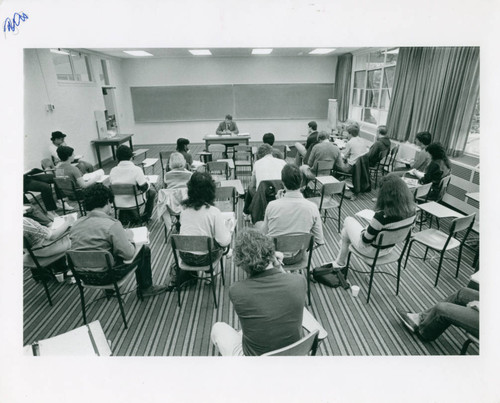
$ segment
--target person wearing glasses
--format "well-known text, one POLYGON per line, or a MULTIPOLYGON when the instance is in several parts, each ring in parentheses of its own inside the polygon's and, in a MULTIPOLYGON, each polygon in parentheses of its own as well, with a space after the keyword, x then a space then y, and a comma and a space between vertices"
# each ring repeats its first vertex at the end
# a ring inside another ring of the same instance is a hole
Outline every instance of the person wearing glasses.
POLYGON ((218 135, 231 134, 239 134, 239 130, 236 123, 232 120, 232 116, 229 114, 227 114, 224 121, 220 123, 216 131, 217 136, 218 135))

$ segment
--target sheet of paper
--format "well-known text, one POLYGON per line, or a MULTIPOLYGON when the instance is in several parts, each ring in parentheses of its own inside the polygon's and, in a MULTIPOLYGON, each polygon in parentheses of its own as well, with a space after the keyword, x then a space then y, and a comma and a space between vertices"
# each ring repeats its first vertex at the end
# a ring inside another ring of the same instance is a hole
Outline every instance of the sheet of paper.
POLYGON ((137 245, 149 244, 149 235, 148 228, 146 227, 140 227, 136 228, 132 228, 128 229, 133 233, 133 242, 137 245))
POLYGON ((371 221, 373 218, 375 213, 373 210, 369 209, 365 209, 356 213, 355 215, 368 221, 371 221))
POLYGON ((57 229, 63 225, 67 220, 71 223, 76 221, 78 217, 77 213, 76 212, 65 215, 55 217, 52 224, 51 228, 53 229, 57 229))
POLYGON ((92 344, 87 326, 83 326, 67 333, 44 340, 39 341, 39 346, 40 356, 82 356, 97 355, 92 344))

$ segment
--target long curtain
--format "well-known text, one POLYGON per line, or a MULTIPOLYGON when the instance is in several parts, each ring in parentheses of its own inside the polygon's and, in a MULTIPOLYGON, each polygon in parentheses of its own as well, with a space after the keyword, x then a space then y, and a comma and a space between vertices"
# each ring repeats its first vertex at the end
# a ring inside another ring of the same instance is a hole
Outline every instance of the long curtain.
POLYGON ((353 54, 349 53, 343 55, 338 58, 335 77, 334 96, 337 100, 338 108, 338 117, 339 121, 344 122, 348 119, 349 106, 351 81, 352 68, 353 54))
POLYGON ((479 94, 479 47, 415 47, 413 48, 400 48, 395 74, 393 97, 389 109, 387 122, 388 130, 392 137, 400 141, 414 141, 416 134, 421 131, 429 131, 433 136, 433 142, 441 142, 451 156, 458 156, 462 154, 467 140, 476 101, 479 94))

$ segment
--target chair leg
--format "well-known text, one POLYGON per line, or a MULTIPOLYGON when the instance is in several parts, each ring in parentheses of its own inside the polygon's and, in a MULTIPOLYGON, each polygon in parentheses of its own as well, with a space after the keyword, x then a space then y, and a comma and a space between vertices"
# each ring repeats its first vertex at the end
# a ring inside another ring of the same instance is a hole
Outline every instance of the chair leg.
POLYGON ((397 278, 396 291, 396 295, 400 294, 399 293, 400 280, 401 268, 401 260, 403 259, 399 259, 398 262, 397 278))
POLYGON ((429 249, 427 246, 424 254, 423 261, 425 261, 427 256, 428 250, 429 249))
POLYGON ((181 307, 181 301, 180 294, 181 290, 180 283, 180 269, 177 264, 176 267, 176 288, 177 292, 178 306, 181 307))
POLYGON ((461 262, 462 251, 463 247, 463 243, 462 243, 459 248, 458 256, 457 261, 457 266, 455 278, 457 278, 459 273, 459 270, 461 262))
POLYGON ((437 272, 436 278, 434 286, 435 287, 437 286, 440 273, 444 256, 445 251, 444 249, 441 253, 439 262, 437 272))
POLYGON ((461 355, 465 355, 470 344, 471 344, 472 340, 468 339, 464 342, 464 343, 461 349, 460 354, 461 355))
POLYGON ((213 273, 213 269, 210 270, 211 280, 211 285, 214 301, 215 308, 217 309, 218 307, 216 295, 215 284, 215 278, 213 273))
POLYGON ((223 286, 225 286, 225 279, 224 270, 224 266, 223 262, 224 256, 222 256, 220 260, 220 266, 222 282, 223 286))
POLYGON ((115 292, 117 296, 119 306, 122 317, 123 318, 125 330, 126 329, 128 328, 124 310, 121 296, 119 288, 115 282, 114 284, 115 292))
POLYGON ((310 267, 308 265, 306 273, 307 279, 307 285, 308 303, 310 307, 311 305, 311 298, 310 293, 311 295, 310 286, 310 275, 311 275, 310 271, 310 267))
POLYGON ((80 295, 81 305, 82 309, 82 313, 84 324, 87 324, 86 314, 85 301, 83 287, 82 288, 81 284, 78 284, 80 295))
POLYGON ((46 280, 42 279, 42 284, 44 288, 45 292, 46 295, 50 306, 54 306, 53 305, 50 294, 48 288, 46 280))
POLYGON ((338 214, 338 233, 342 232, 341 231, 341 211, 339 207, 338 214))
POLYGON ((325 209, 324 212, 324 219, 323 220, 326 225, 327 213, 327 209, 325 209))
POLYGON ((409 259, 411 249, 413 242, 413 240, 411 240, 408 246, 407 257, 406 255, 405 263, 403 269, 405 270, 407 265, 408 257, 409 259))
POLYGON ((369 303, 371 292, 372 285, 373 281, 375 267, 373 266, 372 265, 370 276, 368 292, 367 299, 367 303, 369 303))

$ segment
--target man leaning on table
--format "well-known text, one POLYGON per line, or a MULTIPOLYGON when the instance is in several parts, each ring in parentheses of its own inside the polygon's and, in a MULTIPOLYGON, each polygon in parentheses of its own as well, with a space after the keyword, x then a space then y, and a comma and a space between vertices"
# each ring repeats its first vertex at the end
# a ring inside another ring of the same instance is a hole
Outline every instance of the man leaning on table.
POLYGON ((239 130, 236 124, 232 119, 232 116, 229 114, 227 114, 224 121, 220 123, 216 131, 217 136, 218 135, 229 134, 238 134, 239 130))

